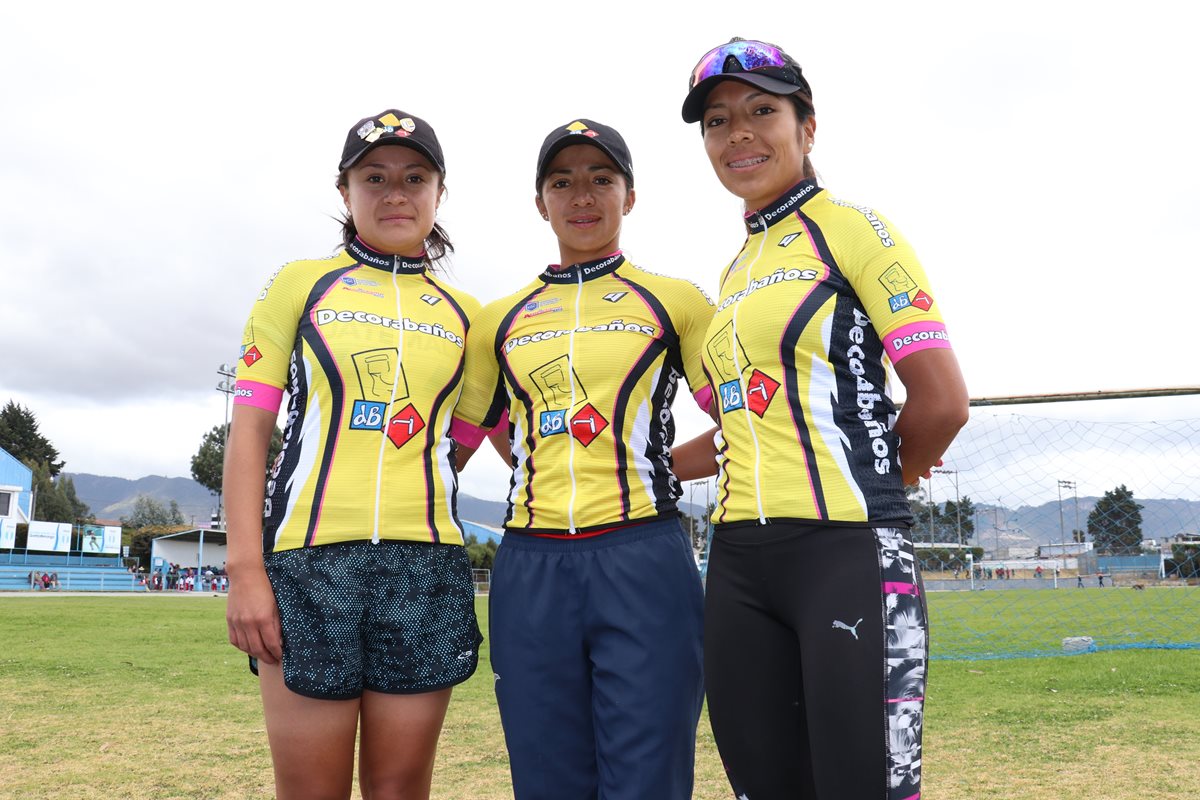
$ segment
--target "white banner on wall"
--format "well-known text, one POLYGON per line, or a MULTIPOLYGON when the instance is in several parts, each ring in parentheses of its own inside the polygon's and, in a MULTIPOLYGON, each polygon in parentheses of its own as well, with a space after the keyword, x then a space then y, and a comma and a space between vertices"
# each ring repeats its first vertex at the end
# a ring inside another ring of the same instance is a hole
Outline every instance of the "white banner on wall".
POLYGON ((120 526, 105 526, 103 538, 103 552, 106 554, 121 554, 122 530, 120 526))
POLYGON ((0 521, 0 549, 15 549, 16 529, 17 523, 15 519, 4 519, 0 521))
POLYGON ((71 523, 62 523, 35 521, 29 523, 27 549, 32 550, 60 552, 70 552, 72 527, 71 523))

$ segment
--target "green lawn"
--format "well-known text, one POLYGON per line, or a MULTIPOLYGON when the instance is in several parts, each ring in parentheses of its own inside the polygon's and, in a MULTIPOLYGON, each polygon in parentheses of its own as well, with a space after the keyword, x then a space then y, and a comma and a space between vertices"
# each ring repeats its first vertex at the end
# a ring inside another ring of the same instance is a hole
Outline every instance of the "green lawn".
POLYGON ((1058 590, 992 590, 930 593, 931 645, 935 658, 985 657, 1061 653, 1064 637, 1092 636, 1099 649, 1116 649, 1149 643, 1167 645, 1200 644, 1200 587, 1149 588, 1139 591, 1127 587, 1075 589, 1073 580, 1061 582, 1058 590))
MULTIPOLYGON (((256 686, 242 656, 225 642, 224 599, 207 596, 21 596, 0 597, 0 798, 54 798, 256 798, 272 796, 270 764, 256 686)), ((1192 798, 1200 759, 1200 721, 1196 712, 1200 681, 1200 651, 1121 651, 1069 657, 983 661, 936 661, 931 665, 926 723, 924 800, 966 800, 970 798, 1192 798)), ((455 692, 439 755, 434 794, 439 799, 470 800, 509 797, 506 760, 488 671, 486 667, 455 692)), ((977 592, 975 606, 957 595, 930 595, 935 642, 958 624, 975 629, 990 620, 995 629, 1014 635, 1021 625, 1006 623, 996 593, 977 592)), ((696 798, 729 798, 706 719, 698 737, 696 798)), ((481 619, 486 621, 486 603, 480 602, 481 619)))

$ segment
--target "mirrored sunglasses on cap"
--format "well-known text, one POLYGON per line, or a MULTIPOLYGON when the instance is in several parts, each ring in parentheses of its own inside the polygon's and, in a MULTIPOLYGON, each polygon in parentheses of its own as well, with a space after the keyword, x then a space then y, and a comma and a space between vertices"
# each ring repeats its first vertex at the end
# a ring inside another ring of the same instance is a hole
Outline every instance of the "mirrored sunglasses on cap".
POLYGON ((692 72, 689 82, 689 91, 706 79, 718 76, 771 69, 775 71, 765 73, 802 89, 811 96, 811 91, 796 62, 778 47, 761 41, 739 39, 719 46, 711 50, 702 57, 692 72))

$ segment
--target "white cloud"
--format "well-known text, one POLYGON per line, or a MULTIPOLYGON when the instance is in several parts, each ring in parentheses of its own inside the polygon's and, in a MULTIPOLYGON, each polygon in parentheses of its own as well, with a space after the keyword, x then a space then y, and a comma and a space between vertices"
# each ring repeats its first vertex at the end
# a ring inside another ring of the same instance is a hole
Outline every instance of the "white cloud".
POLYGON ((1190 79, 1200 71, 1181 10, 1151 1, 1110 16, 1092 5, 1019 2, 968 13, 961 4, 857 3, 730 19, 728 4, 699 3, 671 13, 634 2, 606 6, 603 14, 568 4, 539 4, 538 9, 380 6, 355 16, 342 6, 303 14, 294 5, 215 3, 185 17, 158 4, 24 6, 6 21, 4 126, 0 126, 0 264, 0 332, 6 352, 0 394, 30 405, 73 469, 132 477, 157 472, 183 476, 202 433, 223 418, 214 368, 234 356, 249 303, 268 274, 283 261, 327 254, 338 239, 333 173, 345 131, 355 119, 396 104, 435 125, 448 155, 450 197, 441 214, 459 249, 452 278, 484 300, 505 294, 558 257, 552 236, 532 206, 532 174, 538 145, 549 128, 582 114, 616 125, 629 139, 637 172, 638 202, 622 241, 632 260, 716 290, 716 273, 741 243, 737 206, 712 177, 696 131, 678 120, 688 70, 701 52, 735 33, 776 41, 798 57, 813 82, 818 113, 816 163, 832 192, 879 208, 915 243, 945 311, 973 396, 1200 383, 1194 359, 1185 358, 1194 274, 1190 246, 1200 206, 1189 136, 1196 122, 1190 79))

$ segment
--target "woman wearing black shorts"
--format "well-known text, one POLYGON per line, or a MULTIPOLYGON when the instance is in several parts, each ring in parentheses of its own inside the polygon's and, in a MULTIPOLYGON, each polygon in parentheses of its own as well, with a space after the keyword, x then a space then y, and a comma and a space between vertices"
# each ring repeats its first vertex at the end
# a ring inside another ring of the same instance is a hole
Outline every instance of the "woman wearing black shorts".
POLYGON ((225 472, 231 586, 227 613, 230 642, 250 655, 259 676, 279 798, 350 797, 357 735, 361 794, 369 798, 428 798, 437 741, 453 685, 468 679, 476 667, 479 641, 470 571, 454 509, 455 475, 449 425, 461 387, 468 318, 480 308, 475 300, 430 273, 451 246, 435 218, 446 172, 434 129, 419 118, 394 109, 356 122, 347 135, 336 182, 347 208, 342 250, 328 259, 290 262, 275 273, 257 298, 243 336, 225 472), (263 487, 268 444, 285 391, 289 398, 283 448, 263 487))
POLYGON ((914 252, 886 219, 870 208, 835 197, 819 185, 809 157, 816 129, 811 90, 797 63, 773 44, 736 39, 705 54, 693 71, 682 113, 686 122, 700 122, 705 151, 721 184, 744 202, 747 238, 741 252, 722 272, 720 295, 702 352, 720 426, 718 495, 706 593, 705 646, 706 687, 715 738, 736 796, 759 800, 793 798, 910 800, 920 793, 921 732, 927 647, 925 602, 908 532, 911 519, 904 489, 935 464, 967 417, 967 396, 935 297, 914 252), (908 394, 898 417, 887 386, 891 364, 908 394))

